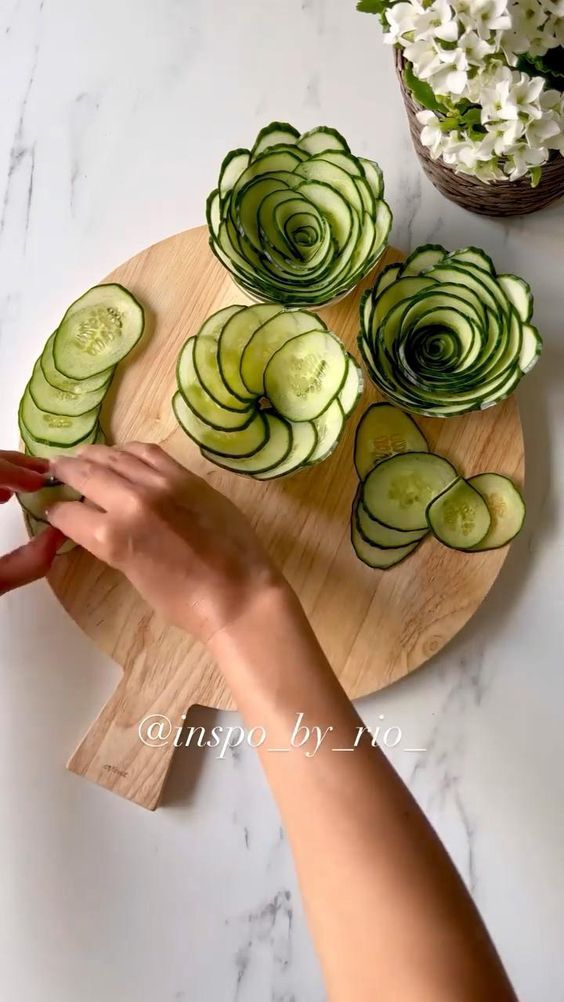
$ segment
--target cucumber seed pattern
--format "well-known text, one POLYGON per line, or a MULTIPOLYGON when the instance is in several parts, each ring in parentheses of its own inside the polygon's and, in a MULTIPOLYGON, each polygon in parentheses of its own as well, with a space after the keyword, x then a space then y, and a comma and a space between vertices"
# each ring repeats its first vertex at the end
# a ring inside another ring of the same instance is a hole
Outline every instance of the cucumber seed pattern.
POLYGON ((396 476, 390 485, 388 492, 388 496, 391 500, 396 501, 401 509, 406 509, 416 504, 421 504, 422 500, 428 502, 432 500, 434 493, 430 484, 420 474, 414 473, 396 476))
POLYGON ((319 391, 324 376, 327 370, 327 361, 314 353, 310 353, 302 357, 296 357, 291 360, 290 371, 290 379, 293 390, 297 397, 302 399, 312 393, 319 391))
POLYGON ((122 313, 114 307, 99 306, 85 311, 86 316, 79 321, 73 340, 77 347, 89 355, 94 357, 104 352, 111 343, 121 336, 123 327, 122 320, 122 313))

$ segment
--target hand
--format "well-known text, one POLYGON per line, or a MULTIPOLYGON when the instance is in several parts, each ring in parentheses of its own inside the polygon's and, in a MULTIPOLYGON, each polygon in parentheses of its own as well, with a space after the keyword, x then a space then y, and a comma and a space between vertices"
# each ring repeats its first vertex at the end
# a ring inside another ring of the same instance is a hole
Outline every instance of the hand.
MULTIPOLYGON (((0 558, 0 594, 21 586, 43 577, 49 570, 63 537, 60 532, 52 528, 48 528, 29 542, 16 550, 0 558)), ((0 503, 4 503, 10 499, 14 491, 32 492, 44 486, 44 478, 50 464, 45 460, 27 456, 16 452, 0 451, 0 503)))
POLYGON ((232 503, 202 480, 182 467, 157 446, 133 443, 115 448, 89 444, 73 457, 58 457, 50 462, 50 472, 85 496, 86 502, 60 502, 52 505, 47 513, 50 523, 107 564, 121 571, 160 614, 205 642, 240 618, 271 585, 278 586, 283 580, 270 561, 243 515, 232 503))

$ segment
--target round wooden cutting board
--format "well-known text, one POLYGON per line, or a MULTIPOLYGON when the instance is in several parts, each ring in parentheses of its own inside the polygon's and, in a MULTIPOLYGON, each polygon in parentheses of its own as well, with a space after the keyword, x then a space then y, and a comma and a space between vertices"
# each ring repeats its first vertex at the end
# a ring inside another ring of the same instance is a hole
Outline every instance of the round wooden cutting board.
MULTIPOLYGON (((379 396, 367 381, 362 402, 353 416, 338 449, 327 462, 286 480, 263 483, 223 471, 207 462, 175 422, 170 403, 175 387, 175 365, 180 348, 212 312, 230 304, 248 302, 209 250, 205 226, 181 233, 145 250, 115 270, 106 280, 123 283, 145 305, 148 322, 143 342, 119 369, 106 402, 102 422, 111 442, 138 440, 155 442, 229 496, 245 512, 299 596, 331 664, 351 698, 367 695, 411 672, 442 648, 472 616, 490 589, 506 557, 507 549, 472 555, 454 552, 427 538, 410 559, 386 572, 371 570, 357 560, 349 540, 350 510, 357 483, 352 458, 354 431, 363 410, 379 396)), ((231 708, 230 694, 202 645, 158 619, 121 575, 99 563, 86 552, 78 550, 58 560, 49 577, 54 592, 78 625, 124 669, 122 681, 68 764, 72 770, 144 806, 154 808, 158 802, 174 750, 171 742, 159 748, 146 746, 139 738, 138 724, 150 714, 165 714, 177 728, 191 704, 231 708)), ((431 448, 449 458, 464 475, 496 470, 522 482, 524 464, 522 431, 516 402, 512 398, 496 408, 453 419, 420 419, 431 448)), ((352 295, 319 313, 351 350, 356 351, 360 292, 374 281, 374 273, 352 295)), ((389 249, 379 267, 402 258, 402 253, 389 249)))

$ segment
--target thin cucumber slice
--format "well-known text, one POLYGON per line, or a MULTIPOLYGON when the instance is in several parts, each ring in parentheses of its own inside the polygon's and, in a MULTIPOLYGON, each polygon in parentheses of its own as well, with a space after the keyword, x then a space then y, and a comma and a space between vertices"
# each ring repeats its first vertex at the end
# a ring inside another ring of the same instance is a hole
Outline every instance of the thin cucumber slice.
POLYGON ((432 453, 420 452, 410 452, 393 456, 380 462, 368 475, 362 487, 362 503, 371 516, 388 527, 406 531, 423 530, 427 528, 426 511, 431 501, 445 490, 457 477, 456 469, 445 459, 432 453))
POLYGON ((339 401, 346 417, 350 415, 355 408, 363 391, 363 381, 362 370, 352 355, 348 354, 347 371, 344 383, 339 395, 339 401))
MULTIPOLYGON (((48 526, 46 522, 35 518, 28 513, 24 513, 24 518, 26 526, 30 536, 34 537, 40 534, 46 530, 48 526)), ((76 548, 77 544, 72 539, 65 539, 58 548, 57 552, 57 556, 63 555, 70 552, 76 548)))
POLYGON ((144 311, 140 304, 125 288, 117 284, 105 284, 92 288, 69 307, 56 333, 53 345, 53 357, 56 368, 64 375, 72 379, 80 379, 96 375, 115 365, 129 353, 142 336, 144 325, 144 311))
POLYGON ((500 548, 510 542, 522 529, 526 513, 525 503, 520 493, 509 478, 495 473, 484 473, 471 478, 468 482, 483 498, 488 508, 491 518, 491 525, 484 538, 473 548, 477 551, 482 551, 500 548))
POLYGON ((267 442, 269 433, 269 427, 262 413, 256 413, 254 418, 245 428, 238 430, 226 431, 214 429, 202 421, 189 408, 181 393, 177 392, 173 397, 172 404, 176 417, 186 434, 202 448, 219 455, 241 458, 251 456, 258 452, 267 442))
POLYGON ((102 387, 108 387, 115 367, 112 367, 87 378, 71 379, 58 371, 55 365, 53 354, 53 348, 56 330, 49 338, 44 347, 40 360, 41 367, 47 382, 57 389, 71 393, 85 393, 95 391, 102 387))
POLYGON ((392 405, 384 403, 372 404, 366 411, 357 426, 354 450, 354 462, 360 480, 364 480, 372 468, 382 460, 396 454, 408 452, 428 452, 428 446, 424 436, 411 417, 392 405))
POLYGON ((36 520, 46 522, 46 512, 50 505, 56 502, 80 500, 81 496, 77 491, 66 485, 59 485, 52 487, 46 487, 34 492, 22 492, 17 494, 18 501, 24 510, 36 520))
MULTIPOLYGON (((376 284, 373 290, 374 300, 378 296, 398 279, 402 270, 402 264, 391 264, 387 266, 379 273, 376 284)), ((367 294, 370 295, 370 290, 367 294)))
POLYGON ((524 375, 533 368, 542 350, 543 343, 538 331, 534 326, 527 324, 523 324, 522 329, 522 333, 523 337, 519 359, 519 368, 524 375))
POLYGON ((386 570, 398 565, 416 549, 419 544, 418 542, 396 548, 381 548, 366 541, 361 535, 354 521, 351 525, 351 541, 356 554, 359 560, 371 568, 376 569, 386 570))
POLYGON ((384 194, 384 181, 382 172, 379 166, 376 162, 363 158, 358 159, 363 168, 365 176, 375 200, 381 199, 384 194))
POLYGON ((101 444, 105 444, 105 436, 98 424, 90 434, 72 446, 66 447, 59 445, 53 445, 43 442, 37 441, 20 422, 19 428, 22 440, 24 444, 26 453, 34 456, 38 458, 50 459, 61 454, 72 455, 75 451, 83 446, 88 444, 101 442, 101 444))
POLYGON ((300 310, 298 311, 283 311, 257 329, 249 341, 243 353, 240 364, 241 377, 249 392, 257 396, 265 393, 265 371, 271 358, 284 344, 300 334, 314 330, 326 330, 326 326, 320 318, 310 312, 300 310))
POLYGON ((266 394, 272 405, 279 413, 293 421, 308 421, 319 417, 339 394, 344 384, 347 368, 347 356, 342 345, 334 335, 327 331, 314 330, 300 335, 287 342, 274 354, 266 368, 264 380, 266 394))
POLYGON ((77 443, 85 438, 95 430, 98 421, 99 407, 77 416, 68 416, 51 413, 38 408, 32 398, 28 385, 21 400, 19 414, 20 429, 26 431, 32 439, 50 445, 67 447, 77 443))
POLYGON ((269 436, 266 444, 253 455, 242 459, 221 457, 202 448, 202 453, 206 459, 230 471, 244 474, 268 476, 268 471, 274 471, 283 463, 289 455, 293 444, 292 432, 290 424, 271 412, 264 412, 269 431, 269 436))
POLYGON ((241 361, 243 353, 247 345, 257 330, 282 312, 281 308, 276 304, 260 304, 240 311, 233 315, 224 326, 219 337, 218 346, 218 363, 224 381, 232 393, 244 402, 255 399, 256 394, 250 392, 241 377, 241 361))
POLYGON ((360 498, 360 488, 353 506, 353 516, 360 535, 369 543, 384 549, 406 546, 420 541, 427 534, 427 530, 419 530, 408 532, 392 529, 383 525, 372 518, 364 507, 360 498))
POLYGON ((530 286, 525 280, 517 276, 510 274, 497 275, 497 279, 507 297, 514 307, 523 323, 529 323, 533 313, 533 298, 530 286))
POLYGON ((480 493, 470 484, 461 477, 452 483, 440 494, 431 501, 427 508, 427 522, 434 536, 445 545, 453 549, 468 550, 475 548, 486 536, 490 530, 492 521, 488 505, 480 493))
POLYGON ((447 255, 446 249, 442 246, 429 244, 418 247, 414 252, 408 256, 402 268, 402 275, 418 275, 440 263, 447 255))
POLYGON ((342 135, 334 129, 324 126, 320 126, 309 131, 302 135, 297 144, 304 151, 313 156, 327 150, 335 150, 349 153, 350 151, 348 144, 342 135))
POLYGON ((317 444, 308 460, 308 464, 312 465, 322 462, 330 456, 339 444, 345 425, 345 415, 338 396, 323 413, 320 417, 316 418, 313 423, 317 432, 317 444))
POLYGON ((453 252, 447 256, 451 262, 471 264, 492 275, 496 274, 495 268, 492 260, 482 249, 474 247, 470 247, 453 252))
POLYGON ((291 124, 274 121, 260 131, 251 152, 251 159, 254 160, 258 156, 270 148, 281 145, 295 145, 301 134, 291 124))
POLYGON ((197 339, 193 337, 186 342, 180 354, 177 365, 177 381, 178 387, 190 409, 203 421, 211 427, 220 430, 229 431, 246 427, 254 419, 255 411, 250 408, 240 411, 228 410, 217 403, 209 394, 200 382, 194 364, 194 347, 197 339))
POLYGON ((290 475, 308 465, 310 457, 315 449, 317 442, 317 432, 315 426, 312 422, 301 422, 297 423, 291 423, 292 445, 288 455, 276 466, 269 471, 254 474, 257 480, 268 480, 290 475))
MULTIPOLYGON (((29 386, 29 391, 33 401, 39 409, 55 414, 70 416, 78 416, 92 410, 100 405, 109 387, 109 382, 103 385, 98 389, 86 392, 62 390, 54 387, 47 381, 39 360, 35 364, 29 386)), ((76 384, 78 388, 81 384, 76 384)))
POLYGON ((218 361, 218 346, 220 337, 224 327, 229 320, 238 313, 246 309, 240 305, 234 305, 222 309, 210 316, 197 333, 193 358, 194 366, 201 384, 212 398, 223 408, 238 411, 245 411, 248 405, 230 391, 222 376, 218 361))
POLYGON ((225 158, 221 167, 218 185, 219 189, 219 193, 222 198, 226 196, 231 190, 239 177, 248 166, 251 158, 250 150, 241 149, 237 149, 230 152, 225 158))

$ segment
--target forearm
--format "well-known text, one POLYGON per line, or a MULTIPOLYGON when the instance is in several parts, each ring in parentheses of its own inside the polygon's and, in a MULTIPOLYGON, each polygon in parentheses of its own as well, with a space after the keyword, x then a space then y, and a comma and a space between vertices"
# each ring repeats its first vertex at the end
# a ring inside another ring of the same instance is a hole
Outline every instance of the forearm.
POLYGON ((291 843, 312 930, 318 948, 332 1002, 401 998, 402 1002, 473 1001, 490 996, 500 1002, 514 998, 486 931, 450 860, 420 810, 381 752, 365 739, 357 742, 361 721, 334 676, 295 598, 286 589, 273 589, 243 619, 214 639, 212 647, 248 726, 264 726, 268 736, 259 753, 291 843), (314 755, 315 743, 281 752, 288 744, 299 713, 304 726, 331 729, 314 755), (333 748, 351 748, 358 744, 353 753, 334 753, 333 748))

